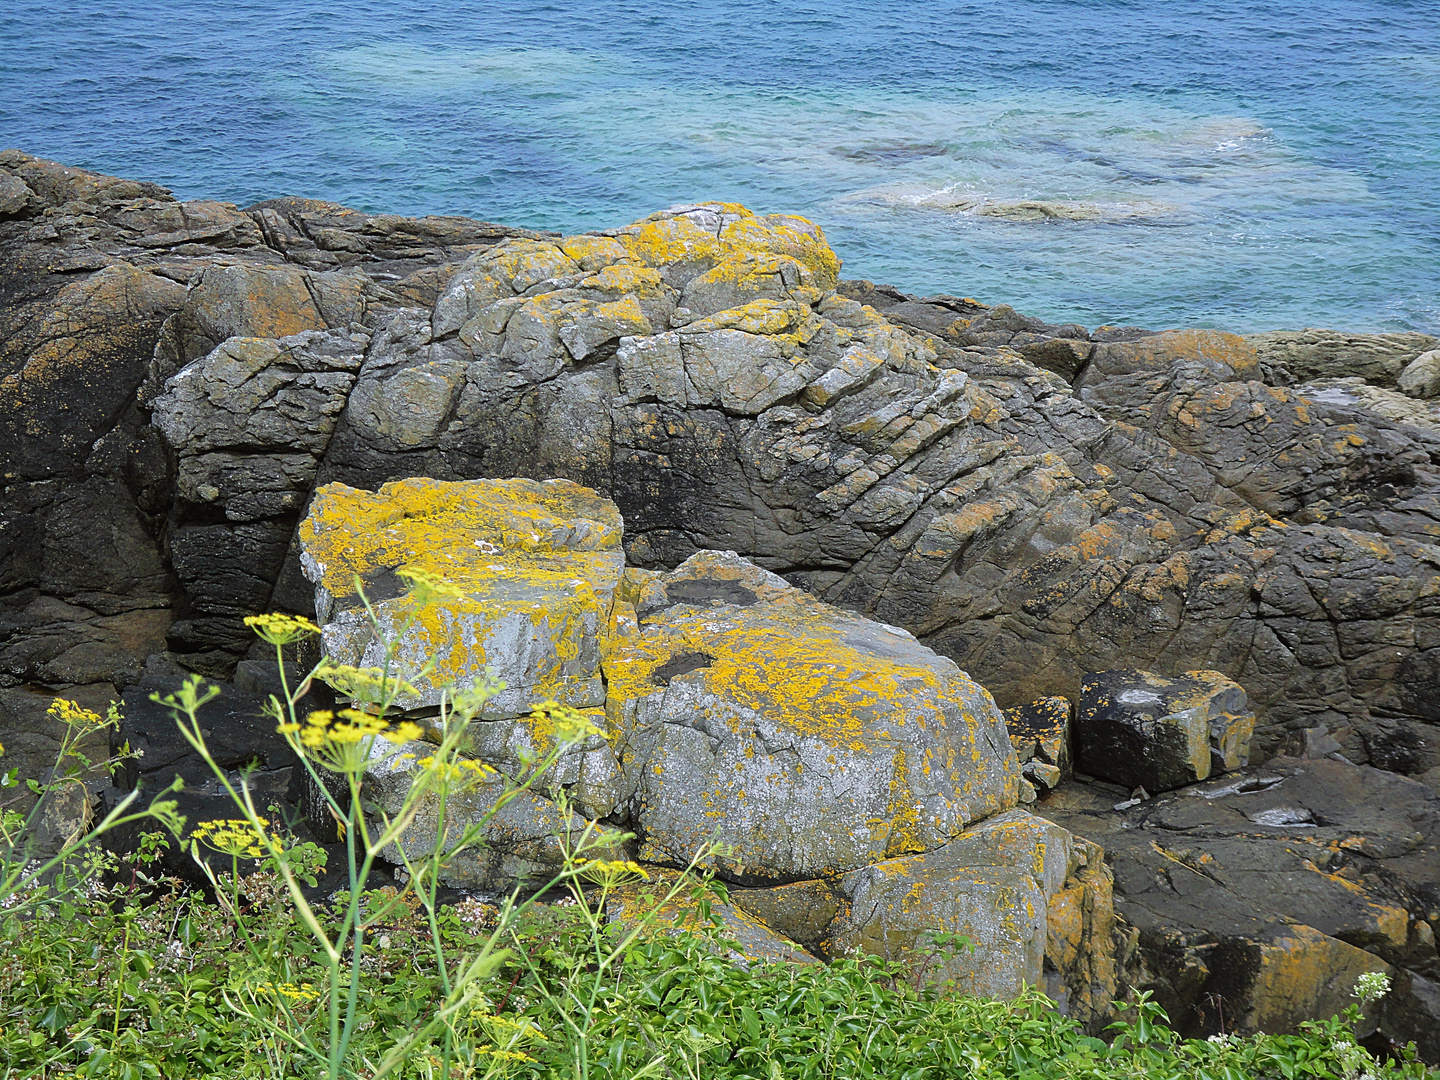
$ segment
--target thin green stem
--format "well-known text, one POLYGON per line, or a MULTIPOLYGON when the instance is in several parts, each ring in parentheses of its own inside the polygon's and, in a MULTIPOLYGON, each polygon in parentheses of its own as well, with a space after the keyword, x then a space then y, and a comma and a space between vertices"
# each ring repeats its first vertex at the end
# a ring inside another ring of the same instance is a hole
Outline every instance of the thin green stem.
POLYGON ((122 950, 117 975, 117 981, 112 1034, 112 1053, 115 1052, 118 1041, 122 998, 128 961, 128 949, 133 919, 126 919, 125 930, 122 946, 122 950))

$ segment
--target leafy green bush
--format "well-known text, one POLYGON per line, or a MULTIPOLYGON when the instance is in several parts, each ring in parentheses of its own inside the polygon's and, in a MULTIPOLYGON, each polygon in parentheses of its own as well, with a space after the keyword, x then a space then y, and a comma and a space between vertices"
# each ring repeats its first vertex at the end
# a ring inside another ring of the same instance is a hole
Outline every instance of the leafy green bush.
MULTIPOLYGON (((1309 1025, 1300 1035, 1179 1041, 1164 1026, 1157 1006, 1141 997, 1109 1043, 1087 1036, 1035 992, 1009 1002, 947 997, 935 989, 916 990, 904 970, 866 958, 845 958, 828 965, 742 964, 718 927, 688 929, 655 922, 625 945, 604 979, 566 975, 594 964, 593 924, 577 904, 543 904, 510 917, 507 954, 452 1026, 449 1077, 626 1078, 834 1078, 1075 1080, 1297 1078, 1422 1078, 1421 1065, 1381 1065, 1356 1046, 1348 1017, 1309 1025)), ((91 888, 39 917, 6 925, 0 995, 0 1076, 213 1079, 323 1076, 323 1066, 288 1048, 255 1015, 265 1008, 321 1038, 329 1025, 321 986, 324 958, 301 921, 288 912, 275 874, 247 878, 239 901, 253 919, 270 924, 263 952, 240 938, 234 918, 200 894, 168 886, 144 895, 130 888, 91 888)), ((351 1043, 355 1075, 367 1076, 393 1047, 407 1046, 394 1075, 431 1080, 446 1075, 444 1037, 404 1041, 446 1005, 423 906, 391 887, 362 895, 361 909, 389 913, 373 926, 377 947, 361 961, 357 1029, 351 1043)), ((468 900, 438 911, 444 947, 462 952, 484 947, 505 909, 468 900)), ((332 932, 349 897, 319 909, 332 932)))
POLYGON ((81 886, 102 869, 105 863, 94 842, 113 830, 152 819, 178 835, 185 822, 176 814, 176 801, 164 798, 172 789, 159 793, 146 808, 136 808, 138 792, 130 792, 97 822, 90 820, 87 779, 107 772, 112 776, 122 763, 134 756, 125 748, 101 761, 92 761, 82 749, 97 736, 105 737, 119 726, 121 715, 114 701, 103 715, 64 698, 55 698, 47 715, 64 725, 55 761, 46 778, 20 777, 18 767, 0 768, 0 908, 16 915, 81 886), (67 835, 43 836, 54 823, 45 821, 47 810, 57 801, 67 800, 78 813, 64 823, 67 835), (17 809, 15 804, 29 802, 28 809, 17 809))

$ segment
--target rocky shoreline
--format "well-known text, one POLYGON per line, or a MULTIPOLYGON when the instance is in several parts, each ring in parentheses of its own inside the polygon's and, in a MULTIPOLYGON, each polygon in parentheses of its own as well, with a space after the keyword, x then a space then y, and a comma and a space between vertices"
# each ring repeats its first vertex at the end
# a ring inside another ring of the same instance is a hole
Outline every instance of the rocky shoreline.
POLYGON ((125 697, 146 774, 186 769, 144 696, 187 670, 234 682, 223 739, 231 765, 260 759, 278 793, 290 780, 282 749, 254 725, 252 697, 265 682, 243 615, 275 609, 315 616, 315 593, 304 572, 300 524, 326 483, 374 490, 395 479, 566 478, 612 498, 624 522, 624 559, 637 570, 668 571, 704 551, 731 551, 810 596, 899 628, 967 672, 1007 710, 1049 697, 1080 703, 1092 673, 1137 668, 1167 678, 1205 669, 1240 684, 1255 718, 1248 770, 1131 804, 1131 788, 1057 780, 1033 809, 1108 852, 1118 917, 1110 944, 1086 943, 1118 964, 1118 983, 1155 988, 1182 1030, 1207 1031, 1217 997, 1254 1027, 1284 1027, 1307 1009, 1335 1007, 1339 973, 1382 962, 1401 979, 1381 1026, 1439 1058, 1440 755, 1440 340, 1420 334, 1269 333, 1060 326, 964 298, 915 296, 840 276, 839 262, 811 223, 716 203, 674 209, 606 234, 566 238, 457 218, 404 219, 289 197, 238 209, 9 152, 0 153, 0 384, 5 482, 0 509, 0 726, 7 749, 42 760, 49 696, 125 697))

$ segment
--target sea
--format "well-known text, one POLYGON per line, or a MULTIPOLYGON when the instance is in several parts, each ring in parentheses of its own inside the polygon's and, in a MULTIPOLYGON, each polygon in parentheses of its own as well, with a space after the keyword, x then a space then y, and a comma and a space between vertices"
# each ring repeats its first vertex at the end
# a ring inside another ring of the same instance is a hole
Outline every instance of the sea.
POLYGON ((718 199, 808 217, 823 227, 848 275, 923 295, 946 293, 1005 303, 1053 322, 1258 330, 1309 327, 1440 332, 1440 3, 1435 0, 985 0, 963 3, 904 0, 565 0, 285 0, 136 0, 123 4, 55 0, 6 0, 0 15, 0 145, 115 175, 158 181, 180 196, 248 203, 288 193, 405 215, 456 214, 567 233, 619 226, 676 203, 718 199))

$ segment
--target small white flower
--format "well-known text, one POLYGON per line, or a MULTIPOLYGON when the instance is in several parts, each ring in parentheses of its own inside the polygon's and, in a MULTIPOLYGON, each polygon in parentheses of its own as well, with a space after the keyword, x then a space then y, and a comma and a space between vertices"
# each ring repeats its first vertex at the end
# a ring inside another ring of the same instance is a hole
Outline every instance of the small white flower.
POLYGON ((1353 996, 1357 997, 1363 1004, 1368 1004, 1385 996, 1389 991, 1391 987, 1390 979, 1383 972, 1368 972, 1358 977, 1353 990, 1353 996))

